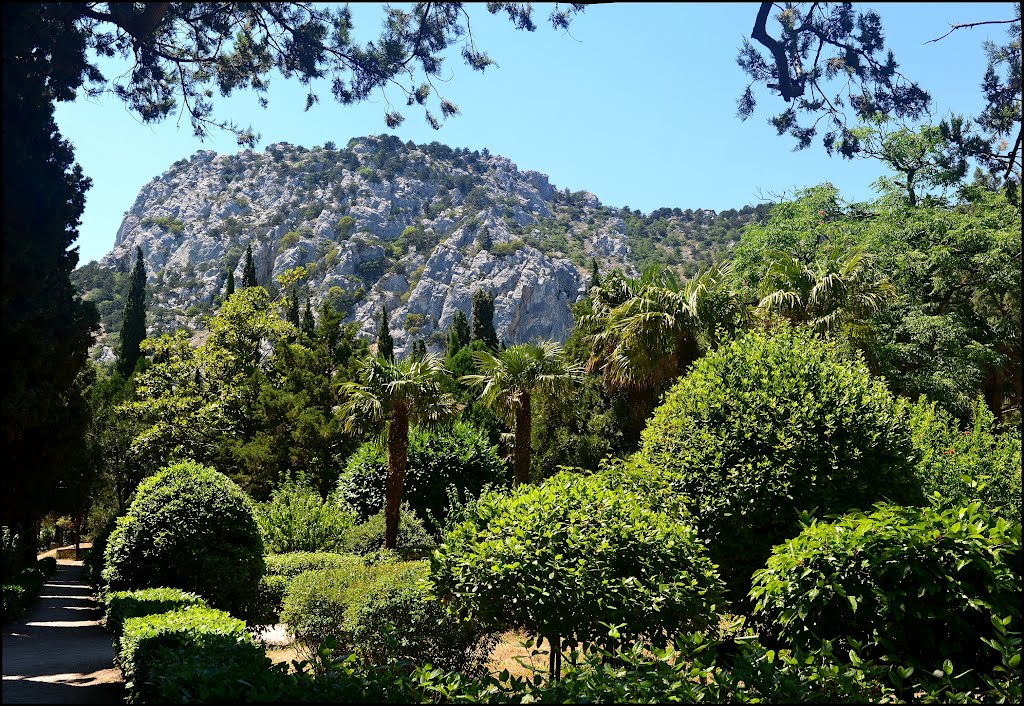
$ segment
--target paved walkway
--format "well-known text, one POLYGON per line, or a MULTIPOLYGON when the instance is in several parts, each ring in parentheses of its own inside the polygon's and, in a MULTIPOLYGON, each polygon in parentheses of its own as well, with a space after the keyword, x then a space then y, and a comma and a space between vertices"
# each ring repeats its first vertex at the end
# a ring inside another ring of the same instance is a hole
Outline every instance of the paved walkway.
POLYGON ((125 701, 120 670, 113 666, 112 637, 100 626, 101 608, 84 576, 83 561, 58 561, 57 573, 44 584, 38 601, 20 620, 3 628, 2 647, 2 703, 71 704, 116 704, 125 701))

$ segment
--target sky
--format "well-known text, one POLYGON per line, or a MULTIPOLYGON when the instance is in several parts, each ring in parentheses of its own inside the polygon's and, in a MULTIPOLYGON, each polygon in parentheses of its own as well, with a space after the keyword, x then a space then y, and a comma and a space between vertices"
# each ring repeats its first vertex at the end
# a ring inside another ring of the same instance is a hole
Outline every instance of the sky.
MULTIPOLYGON (((828 157, 817 140, 808 150, 794 152, 792 137, 779 137, 767 121, 784 103, 762 91, 756 113, 744 123, 736 115, 736 101, 749 80, 734 61, 743 39, 752 29, 758 3, 632 3, 595 5, 574 18, 567 32, 552 29, 546 21, 551 6, 535 6, 536 32, 517 31, 505 17, 488 15, 482 4, 469 6, 475 43, 498 63, 482 73, 469 69, 456 49, 450 49, 439 88, 462 111, 436 131, 394 90, 387 99, 407 117, 394 131, 383 124, 387 103, 378 96, 356 106, 337 105, 324 83, 318 103, 305 112, 305 89, 295 81, 273 76, 265 110, 249 92, 215 99, 215 115, 252 126, 261 136, 257 150, 279 141, 310 147, 332 141, 343 147, 351 137, 387 133, 418 143, 437 142, 508 156, 519 168, 545 172, 556 187, 592 191, 605 205, 650 211, 660 207, 727 209, 774 199, 830 180, 849 201, 872 199, 871 183, 886 172, 877 161, 828 157)), ((118 226, 143 185, 181 159, 203 149, 232 154, 240 150, 233 135, 221 131, 200 142, 186 118, 170 117, 160 123, 144 125, 115 96, 108 95, 58 104, 55 116, 61 133, 73 144, 77 160, 92 180, 77 243, 82 265, 112 250, 118 226)), ((902 72, 933 94, 936 118, 953 111, 975 116, 983 105, 979 85, 986 67, 982 41, 1005 42, 1006 24, 957 30, 940 42, 925 44, 958 23, 1013 17, 1012 5, 1005 3, 854 3, 858 10, 870 6, 881 14, 888 47, 894 50, 902 72)), ((381 4, 352 5, 356 38, 368 39, 380 32, 381 4)), ((109 79, 124 70, 124 64, 100 63, 109 79)))

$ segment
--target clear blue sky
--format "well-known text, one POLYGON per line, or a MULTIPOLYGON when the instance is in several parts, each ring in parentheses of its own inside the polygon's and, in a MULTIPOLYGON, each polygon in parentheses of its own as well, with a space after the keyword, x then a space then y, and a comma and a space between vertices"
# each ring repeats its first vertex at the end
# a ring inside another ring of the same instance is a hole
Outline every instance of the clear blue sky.
MULTIPOLYGON (((304 87, 277 76, 272 79, 266 111, 247 93, 216 99, 216 114, 253 127, 263 136, 256 148, 280 141, 311 147, 331 140, 343 146, 351 137, 388 132, 417 143, 434 141, 506 155, 520 167, 546 173, 557 187, 593 191, 605 204, 649 211, 662 206, 724 210, 762 201, 766 195, 831 181, 852 201, 872 197, 870 184, 884 172, 878 162, 829 158, 817 142, 804 152, 792 152, 792 138, 778 137, 766 119, 780 108, 781 100, 762 94, 757 112, 745 123, 736 118, 736 100, 748 81, 734 60, 743 37, 751 33, 757 3, 713 4, 628 3, 594 6, 574 19, 568 34, 552 30, 546 20, 550 6, 536 7, 537 32, 517 32, 504 17, 489 16, 482 4, 469 7, 475 42, 499 64, 482 74, 471 70, 454 50, 446 63, 444 94, 463 111, 435 131, 395 92, 389 98, 407 117, 396 131, 385 127, 383 100, 345 107, 335 103, 325 85, 319 103, 304 113, 304 87)), ((186 118, 145 126, 113 96, 58 105, 57 123, 92 182, 78 240, 83 265, 111 250, 120 220, 144 184, 178 160, 204 148, 231 154, 239 149, 230 133, 215 134, 202 143, 194 136, 186 118)), ((1013 17, 1012 5, 1005 3, 861 3, 877 9, 902 70, 934 95, 938 116, 953 111, 976 115, 982 102, 979 86, 985 67, 982 40, 1006 41, 1005 24, 959 30, 937 44, 924 43, 945 33, 952 23, 1013 17)), ((361 4, 352 6, 357 36, 367 38, 380 30, 381 5, 361 4)), ((101 64, 110 78, 112 64, 101 64)))

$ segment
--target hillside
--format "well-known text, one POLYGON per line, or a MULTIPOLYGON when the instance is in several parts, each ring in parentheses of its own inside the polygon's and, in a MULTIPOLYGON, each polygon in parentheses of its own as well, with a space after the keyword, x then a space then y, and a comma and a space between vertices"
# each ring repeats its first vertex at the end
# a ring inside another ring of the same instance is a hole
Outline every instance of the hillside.
POLYGON ((495 295, 495 326, 500 339, 513 343, 538 338, 564 339, 572 325, 570 307, 586 290, 592 257, 602 272, 617 266, 633 273, 654 262, 669 264, 686 277, 733 246, 746 222, 766 217, 768 204, 722 212, 663 208, 645 216, 635 209, 606 207, 590 192, 556 188, 540 172, 521 170, 505 157, 432 143, 420 146, 386 135, 353 139, 342 149, 330 143, 312 149, 280 143, 227 156, 204 150, 178 162, 143 187, 122 221, 110 254, 75 271, 73 281, 100 309, 103 327, 94 356, 109 360, 116 345, 125 288, 136 246, 142 247, 147 268, 149 333, 168 332, 183 326, 201 329, 203 315, 212 313, 223 293, 229 268, 240 282, 245 249, 251 243, 259 282, 276 294, 275 276, 300 265, 309 271, 301 297, 311 296, 315 307, 327 301, 358 323, 365 335, 372 336, 382 304, 387 306, 398 353, 416 339, 440 349, 455 311, 470 313, 472 292, 484 286, 495 295))

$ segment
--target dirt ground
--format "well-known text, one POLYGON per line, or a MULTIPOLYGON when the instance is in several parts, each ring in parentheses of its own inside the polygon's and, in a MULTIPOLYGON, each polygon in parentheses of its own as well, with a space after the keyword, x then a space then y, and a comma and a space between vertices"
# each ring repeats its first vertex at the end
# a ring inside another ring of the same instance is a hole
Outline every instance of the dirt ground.
POLYGON ((3 627, 2 646, 2 666, 3 670, 2 703, 71 704, 123 704, 124 694, 120 670, 113 666, 112 638, 100 625, 102 610, 84 576, 83 561, 58 561, 57 573, 42 586, 40 598, 20 620, 3 627))

